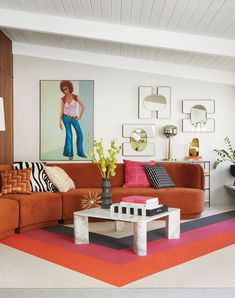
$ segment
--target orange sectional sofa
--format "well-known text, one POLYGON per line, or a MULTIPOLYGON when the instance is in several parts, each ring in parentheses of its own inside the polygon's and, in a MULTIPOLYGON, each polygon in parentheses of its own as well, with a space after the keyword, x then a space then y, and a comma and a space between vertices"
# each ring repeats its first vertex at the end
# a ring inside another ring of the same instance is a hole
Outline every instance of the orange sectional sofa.
MULTIPOLYGON (((84 195, 89 193, 89 191, 100 193, 101 177, 98 169, 96 165, 91 163, 55 163, 48 166, 58 166, 64 169, 74 182, 76 188, 65 193, 55 192, 57 193, 45 192, 33 192, 29 195, 25 194, 10 194, 0 196, 0 214, 10 212, 6 221, 5 216, 0 216, 0 237, 16 228, 19 232, 31 230, 35 228, 43 227, 58 224, 59 219, 66 223, 72 222, 74 211, 81 210, 80 202, 84 195)), ((123 196, 134 195, 158 196, 160 203, 167 205, 170 207, 176 207, 181 209, 181 219, 190 219, 200 217, 204 207, 204 172, 202 168, 199 164, 163 162, 163 163, 175 184, 176 188, 155 189, 151 187, 135 187, 127 188, 123 187, 125 177, 124 164, 117 164, 116 176, 111 179, 113 203, 118 203, 123 196)), ((12 165, 0 165, 0 172, 5 170, 12 169, 12 165)))

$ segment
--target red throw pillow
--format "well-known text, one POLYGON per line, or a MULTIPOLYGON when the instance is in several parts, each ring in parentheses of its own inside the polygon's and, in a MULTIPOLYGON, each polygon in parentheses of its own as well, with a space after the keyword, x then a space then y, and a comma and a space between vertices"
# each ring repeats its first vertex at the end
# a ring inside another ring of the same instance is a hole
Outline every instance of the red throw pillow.
POLYGON ((153 161, 146 162, 132 161, 128 160, 124 160, 125 176, 125 185, 124 183, 123 187, 150 187, 151 185, 147 177, 143 166, 144 164, 149 165, 155 165, 155 162, 153 161))

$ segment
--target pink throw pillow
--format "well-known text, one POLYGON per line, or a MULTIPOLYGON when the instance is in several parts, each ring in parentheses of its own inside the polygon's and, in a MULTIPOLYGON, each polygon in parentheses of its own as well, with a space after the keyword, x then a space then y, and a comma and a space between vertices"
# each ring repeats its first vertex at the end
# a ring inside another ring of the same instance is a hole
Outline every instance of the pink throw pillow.
POLYGON ((128 160, 124 160, 125 176, 125 185, 124 183, 123 187, 150 187, 151 185, 147 177, 143 166, 144 164, 149 165, 155 165, 155 163, 154 161, 146 162, 132 161, 128 160))

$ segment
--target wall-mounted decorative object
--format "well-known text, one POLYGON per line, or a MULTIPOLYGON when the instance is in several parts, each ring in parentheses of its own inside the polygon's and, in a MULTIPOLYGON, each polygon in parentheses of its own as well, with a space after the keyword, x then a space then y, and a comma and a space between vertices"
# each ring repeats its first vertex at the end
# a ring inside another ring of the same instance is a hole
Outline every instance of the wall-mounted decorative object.
POLYGON ((125 156, 153 156, 155 153, 155 143, 152 143, 148 142, 148 138, 154 138, 155 136, 155 125, 151 124, 123 124, 122 131, 122 136, 126 138, 130 138, 128 144, 127 142, 123 143, 122 148, 122 154, 125 156))
POLYGON ((215 130, 215 120, 214 118, 210 118, 209 119, 208 114, 214 114, 215 112, 215 101, 213 100, 183 100, 182 111, 184 114, 188 114, 188 118, 182 120, 182 131, 185 132, 214 132, 215 130))
POLYGON ((172 154, 171 141, 171 137, 176 135, 177 133, 177 127, 173 125, 168 125, 164 126, 161 130, 162 134, 168 139, 167 158, 163 159, 166 160, 172 160, 172 154))
POLYGON ((163 119, 167 119, 171 117, 171 88, 166 86, 157 86, 159 87, 155 88, 152 86, 140 86, 138 90, 138 117, 141 119, 150 119, 154 118, 163 119))
POLYGON ((93 146, 89 140, 89 139, 93 140, 94 130, 94 80, 62 80, 42 80, 40 83, 40 160, 51 161, 78 160, 90 160, 90 157, 86 155, 88 150, 93 150, 93 146))

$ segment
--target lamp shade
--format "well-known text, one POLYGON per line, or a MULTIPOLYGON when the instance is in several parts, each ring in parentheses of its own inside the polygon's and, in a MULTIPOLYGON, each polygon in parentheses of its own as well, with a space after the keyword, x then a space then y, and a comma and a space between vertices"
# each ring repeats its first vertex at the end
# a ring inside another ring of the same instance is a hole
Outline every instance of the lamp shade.
POLYGON ((5 131, 5 121, 4 108, 3 99, 4 98, 0 97, 0 131, 5 131))

